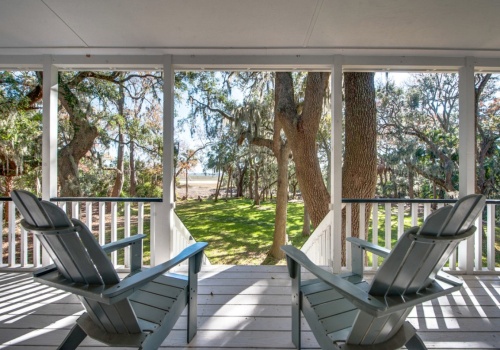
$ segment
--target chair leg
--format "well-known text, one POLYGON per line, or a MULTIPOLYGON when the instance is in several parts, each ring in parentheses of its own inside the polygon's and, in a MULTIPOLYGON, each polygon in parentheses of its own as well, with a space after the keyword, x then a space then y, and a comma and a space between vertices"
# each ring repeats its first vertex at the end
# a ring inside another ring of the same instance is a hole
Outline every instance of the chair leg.
POLYGON ((287 259, 287 263, 288 267, 291 272, 292 282, 291 309, 292 315, 292 342, 295 346, 297 350, 301 350, 301 291, 300 293, 301 276, 300 265, 291 259, 287 259))
POLYGON ((73 350, 77 348, 80 343, 84 340, 87 335, 83 330, 78 324, 75 324, 75 325, 66 337, 63 342, 58 348, 58 350, 73 350))
POLYGON ((301 350, 301 313, 300 309, 298 305, 297 306, 293 305, 292 308, 292 342, 295 346, 297 350, 301 350))
POLYGON ((412 338, 411 337, 405 345, 408 350, 427 350, 427 348, 420 337, 419 338, 418 334, 415 334, 412 338))
MULTIPOLYGON (((189 344, 196 334, 197 332, 197 309, 198 303, 197 299, 198 295, 198 278, 196 268, 196 256, 189 259, 189 263, 188 286, 188 302, 187 309, 188 307, 187 328, 187 343, 189 344)), ((199 258, 201 259, 201 255, 199 258)))

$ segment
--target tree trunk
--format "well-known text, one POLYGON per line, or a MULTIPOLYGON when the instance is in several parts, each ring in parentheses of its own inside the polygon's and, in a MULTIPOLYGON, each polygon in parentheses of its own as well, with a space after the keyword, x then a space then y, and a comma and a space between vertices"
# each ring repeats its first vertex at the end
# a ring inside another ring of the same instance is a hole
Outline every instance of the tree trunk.
MULTIPOLYGON (((342 187, 342 198, 373 198, 376 190, 377 172, 377 161, 376 138, 377 140, 374 73, 344 73, 345 95, 345 152, 342 173, 343 182, 342 187)), ((366 232, 359 232, 359 221, 360 211, 358 205, 352 205, 352 236, 366 238, 366 232)), ((343 211, 342 247, 345 247, 345 209, 343 211)), ((371 206, 366 204, 365 226, 367 230, 371 206)), ((342 263, 345 264, 345 249, 342 251, 342 263)))
MULTIPOLYGON (((225 198, 227 201, 228 197, 230 188, 231 187, 232 171, 233 170, 231 166, 228 169, 228 180, 226 188, 226 194, 225 198)), ((232 195, 231 196, 232 198, 232 195)))
POLYGON ((395 174, 393 173, 391 173, 391 176, 393 188, 393 198, 398 198, 398 187, 395 174))
POLYGON ((237 191, 236 195, 239 199, 239 197, 243 197, 243 194, 244 180, 247 168, 247 165, 246 162, 243 168, 238 168, 239 172, 239 174, 237 186, 237 191))
MULTIPOLYGON (((5 190, 4 196, 9 197, 11 193, 14 188, 14 176, 12 175, 6 175, 5 177, 4 175, 5 181, 5 187, 4 192, 5 190)), ((10 203, 11 202, 5 202, 3 216, 4 220, 8 220, 9 207, 10 203)), ((2 224, 1 220, 0 224, 2 224)))
POLYGON ((68 145, 64 147, 59 151, 58 162, 58 177, 60 185, 60 197, 81 197, 82 193, 79 181, 79 173, 78 169, 81 158, 91 149, 98 134, 97 128, 89 124, 82 121, 75 131, 75 135, 68 145))
POLYGON ((68 100, 62 92, 59 93, 59 99, 62 105, 68 113, 73 129, 73 138, 68 144, 60 149, 58 156, 58 178, 60 186, 60 197, 81 197, 82 193, 79 181, 79 173, 78 169, 80 161, 92 147, 96 138, 99 134, 97 128, 89 123, 85 114, 73 105, 77 99, 68 90, 64 91, 68 94, 68 100))
POLYGON ((253 188, 254 184, 254 171, 252 158, 250 155, 249 165, 250 163, 249 172, 249 182, 248 186, 249 192, 249 199, 254 199, 254 192, 253 188))
POLYGON ((254 182, 254 205, 259 207, 260 203, 259 184, 259 167, 257 166, 255 166, 254 171, 255 171, 254 182))
POLYGON ((304 219, 302 232, 302 236, 307 237, 308 237, 311 235, 311 231, 310 218, 307 208, 307 207, 304 203, 304 219))
POLYGON ((313 72, 308 73, 304 100, 300 114, 294 99, 293 75, 289 72, 277 72, 275 88, 276 94, 275 116, 280 122, 290 144, 296 169, 297 177, 304 201, 307 205, 313 225, 317 227, 329 210, 330 196, 324 182, 317 155, 316 138, 322 114, 323 101, 330 74, 313 72))
POLYGON ((185 197, 187 201, 188 198, 188 168, 185 168, 185 197))
POLYGON ((288 195, 288 168, 290 149, 289 145, 286 142, 281 144, 278 155, 276 155, 278 166, 277 194, 276 199, 275 226, 274 230, 273 243, 269 254, 276 259, 284 259, 284 253, 281 249, 282 245, 286 244, 286 231, 288 195))
MULTIPOLYGON (((118 138, 117 157, 117 161, 115 181, 111 194, 111 197, 119 197, 121 193, 123 188, 124 178, 124 151, 125 143, 121 125, 118 125, 118 138)), ((119 88, 118 113, 122 116, 124 116, 124 100, 123 87, 121 84, 119 88)))
MULTIPOLYGON (((137 180, 136 176, 135 159, 135 143, 131 140, 130 147, 130 188, 129 192, 131 197, 136 197, 137 195, 137 180)), ((174 199, 175 197, 175 192, 174 194, 174 199)), ((174 188, 175 190, 175 185, 174 188)))
POLYGON ((408 169, 409 173, 408 174, 408 194, 410 199, 413 199, 414 197, 414 173, 409 167, 408 169))
POLYGON ((217 202, 220 192, 220 189, 222 185, 224 174, 224 173, 223 169, 219 169, 219 174, 217 182, 215 195, 214 200, 214 202, 217 202))

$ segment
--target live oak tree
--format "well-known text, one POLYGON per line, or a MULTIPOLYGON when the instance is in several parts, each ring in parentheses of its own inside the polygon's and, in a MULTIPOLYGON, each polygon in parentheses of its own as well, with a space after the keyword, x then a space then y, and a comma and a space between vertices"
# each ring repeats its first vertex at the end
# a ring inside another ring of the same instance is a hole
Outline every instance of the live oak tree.
MULTIPOLYGON (((109 137, 111 125, 122 125, 111 121, 118 113, 111 108, 113 101, 119 100, 118 88, 130 80, 139 77, 153 76, 157 82, 161 79, 159 75, 112 72, 60 72, 59 77, 59 134, 58 177, 61 196, 79 196, 83 195, 80 176, 81 161, 87 158, 95 158, 87 164, 101 164, 102 154, 102 147, 97 151, 93 148, 97 145, 104 145, 109 144, 109 137)), ((18 95, 18 100, 24 103, 14 103, 11 97, 8 102, 10 106, 15 106, 20 111, 26 112, 36 108, 42 99, 42 88, 43 76, 42 72, 37 72, 35 84, 31 84, 29 89, 19 89, 19 85, 11 78, 2 80, 9 85, 6 89, 11 95, 16 91, 18 95)), ((117 142, 120 150, 124 143, 123 132, 118 132, 117 142)), ((6 73, 2 71, 2 77, 6 78, 6 73)), ((123 164, 123 151, 120 157, 123 164)), ((115 186, 118 190, 123 185, 115 186)), ((176 86, 179 85, 176 79, 176 86)), ((123 184, 123 180, 118 182, 123 184)))
MULTIPOLYGON (((430 182, 430 186, 419 186, 428 190, 420 195, 438 198, 440 193, 455 193, 458 189, 458 170, 459 166, 458 149, 458 76, 454 74, 413 74, 404 86, 398 87, 391 81, 379 90, 380 132, 385 151, 379 153, 386 167, 391 168, 394 177, 393 186, 398 186, 405 193, 411 195, 416 175, 430 182), (396 178, 399 173, 400 179, 396 178)), ((500 104, 497 96, 499 89, 496 77, 489 74, 475 74, 475 106, 477 181, 477 193, 489 194, 496 191, 495 185, 499 175, 498 168, 499 156, 496 143, 500 137, 498 130, 500 104)))

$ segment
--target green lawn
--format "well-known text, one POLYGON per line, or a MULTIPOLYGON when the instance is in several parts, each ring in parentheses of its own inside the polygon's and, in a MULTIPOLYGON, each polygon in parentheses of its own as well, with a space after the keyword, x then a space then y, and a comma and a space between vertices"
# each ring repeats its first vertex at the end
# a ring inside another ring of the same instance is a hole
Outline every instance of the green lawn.
MULTIPOLYGON (((275 204, 266 202, 258 206, 252 206, 252 200, 244 199, 231 199, 227 201, 221 200, 215 203, 211 200, 206 200, 202 202, 192 201, 177 203, 176 213, 197 241, 205 241, 210 244, 205 251, 212 264, 231 264, 250 265, 275 263, 266 258, 272 244, 275 212, 275 204)), ((300 248, 307 238, 302 236, 303 209, 303 203, 289 203, 288 208, 287 233, 292 244, 300 248)))

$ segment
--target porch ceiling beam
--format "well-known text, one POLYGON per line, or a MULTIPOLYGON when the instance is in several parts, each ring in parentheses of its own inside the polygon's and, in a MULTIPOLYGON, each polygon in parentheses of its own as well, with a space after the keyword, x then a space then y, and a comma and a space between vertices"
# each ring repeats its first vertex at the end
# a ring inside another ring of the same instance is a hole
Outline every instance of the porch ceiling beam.
POLYGON ((439 72, 443 72, 458 71, 459 68, 465 64, 465 57, 445 57, 423 56, 344 56, 343 71, 393 71, 410 72, 414 71, 425 72, 429 71, 434 73, 439 72))
POLYGON ((499 73, 500 71, 500 58, 474 58, 475 71, 477 72, 492 73, 499 73))
MULTIPOLYGON (((301 70, 316 71, 331 71, 332 55, 224 55, 172 55, 172 64, 175 70, 262 70, 285 71, 301 70)), ((436 56, 405 56, 389 55, 383 56, 352 55, 343 57, 343 71, 398 71, 405 72, 420 71, 441 72, 458 71, 465 63, 465 56, 444 57, 436 56)), ((163 70, 163 55, 82 55, 52 55, 52 64, 60 70, 82 70, 86 69, 99 70, 163 70)), ((43 70, 44 55, 0 55, 0 69, 11 70, 43 70)), ((500 58, 474 58, 476 71, 500 71, 500 58)))

